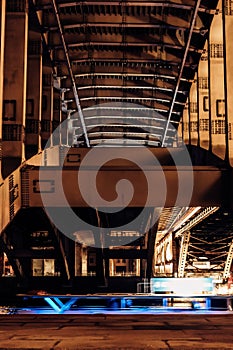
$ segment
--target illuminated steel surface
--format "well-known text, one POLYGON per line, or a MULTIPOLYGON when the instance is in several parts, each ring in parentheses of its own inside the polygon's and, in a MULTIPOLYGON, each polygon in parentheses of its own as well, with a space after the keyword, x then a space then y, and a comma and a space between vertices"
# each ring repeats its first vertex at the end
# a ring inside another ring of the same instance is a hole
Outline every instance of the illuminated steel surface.
MULTIPOLYGON (((72 309, 75 303, 78 303, 72 311, 76 310, 78 312, 84 308, 91 309, 93 308, 92 304, 95 303, 95 308, 101 305, 103 310, 107 309, 125 310, 129 311, 135 307, 140 311, 145 309, 144 302, 148 303, 146 308, 151 309, 171 308, 172 311, 174 305, 178 306, 178 308, 182 309, 178 302, 179 301, 186 304, 185 308, 190 307, 194 309, 198 309, 211 310, 211 300, 220 301, 225 301, 226 303, 225 310, 232 310, 232 302, 233 296, 231 295, 191 294, 193 293, 185 294, 146 294, 142 295, 132 294, 122 294, 90 295, 86 296, 82 295, 21 295, 17 296, 30 303, 30 299, 42 299, 48 304, 55 313, 61 314, 72 309), (156 307, 154 303, 158 302, 156 307)), ((32 306, 32 312, 34 309, 32 306)))

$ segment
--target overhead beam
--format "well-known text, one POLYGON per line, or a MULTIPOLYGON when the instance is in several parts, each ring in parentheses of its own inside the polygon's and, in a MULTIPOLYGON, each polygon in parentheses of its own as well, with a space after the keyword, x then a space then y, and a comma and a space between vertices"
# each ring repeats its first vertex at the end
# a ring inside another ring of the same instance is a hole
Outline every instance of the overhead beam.
MULTIPOLYGON (((227 197, 227 190, 229 185, 225 178, 229 170, 220 169, 213 167, 199 167, 195 166, 191 169, 185 167, 165 166, 158 168, 149 166, 142 169, 149 171, 154 181, 153 185, 157 192, 157 196, 153 196, 147 204, 148 207, 169 207, 177 205, 182 206, 212 206, 217 206, 226 205, 227 197), (178 204, 176 202, 178 190, 180 185, 177 176, 177 169, 179 169, 179 173, 182 184, 184 187, 191 172, 193 176, 193 189, 191 198, 188 198, 186 192, 183 192, 178 204), (160 190, 161 184, 161 177, 165 179, 166 183, 166 198, 164 203, 163 199, 164 193, 160 190)), ((77 184, 78 168, 63 167, 63 169, 56 167, 29 167, 22 170, 28 172, 23 183, 22 192, 22 200, 28 207, 42 207, 44 204, 40 193, 46 191, 46 205, 59 208, 68 205, 71 207, 88 207, 88 205, 82 197, 79 186, 77 184), (60 195, 61 187, 61 175, 62 177, 62 186, 67 202, 64 202, 60 195), (39 179, 41 175, 43 180, 39 179)), ((130 166, 108 166, 99 170, 97 180, 97 188, 101 189, 101 197, 110 202, 115 198, 115 185, 122 179, 128 179, 134 188, 135 192, 133 198, 129 204, 125 202, 124 195, 115 206, 122 208, 126 206, 133 207, 144 207, 147 199, 147 185, 142 171, 132 165, 130 166)), ((82 170, 82 174, 87 182, 84 190, 90 199, 95 202, 95 197, 90 188, 92 173, 91 169, 82 170)), ((74 158, 78 158, 79 151, 74 158)), ((96 207, 100 206, 97 202, 96 207)))
MULTIPOLYGON (((111 78, 111 79, 115 78, 119 80, 126 78, 131 78, 132 80, 135 79, 140 78, 139 80, 159 79, 160 80, 172 80, 172 81, 176 80, 176 75, 175 77, 174 73, 169 75, 167 74, 157 73, 153 74, 145 73, 135 73, 127 72, 129 73, 117 72, 108 73, 104 72, 95 72, 93 73, 79 73, 75 74, 76 79, 77 78, 84 79, 84 78, 88 79, 89 78, 90 79, 94 77, 98 78, 102 77, 111 78)), ((187 81, 187 79, 185 78, 181 78, 181 81, 187 81)), ((180 93, 183 91, 179 91, 180 93)))
MULTIPOLYGON (((122 28, 122 24, 121 22, 117 23, 115 22, 87 22, 83 23, 84 22, 80 23, 67 24, 63 26, 64 30, 79 28, 85 28, 99 27, 122 28)), ((125 24, 127 28, 135 28, 140 30, 142 28, 147 28, 158 29, 156 28, 163 29, 169 29, 174 30, 183 29, 185 30, 189 27, 176 26, 167 24, 168 25, 161 24, 147 23, 143 23, 137 22, 139 23, 130 22, 126 22, 125 24)), ((49 31, 57 31, 59 27, 55 26, 48 26, 49 31)), ((200 34, 200 30, 196 29, 193 31, 200 34)))
MULTIPOLYGON (((127 57, 125 61, 123 59, 115 57, 101 57, 103 58, 96 57, 93 63, 95 67, 96 66, 105 66, 109 64, 116 63, 118 68, 124 64, 128 66, 132 66, 132 69, 136 64, 137 68, 138 66, 142 66, 144 68, 146 67, 155 68, 158 66, 164 66, 163 69, 166 69, 171 73, 169 66, 176 70, 179 65, 180 64, 176 61, 172 60, 168 62, 165 59, 164 61, 160 59, 152 58, 147 58, 146 60, 142 58, 127 57)), ((77 64, 83 63, 88 64, 90 60, 90 58, 85 59, 81 56, 80 59, 71 59, 72 64, 77 64)), ((184 64, 187 68, 191 66, 189 63, 184 64)), ((64 62, 64 60, 62 61, 60 62, 64 62)))
POLYGON ((110 259, 146 259, 147 257, 147 250, 145 249, 135 249, 131 248, 133 249, 108 249, 105 254, 106 254, 106 257, 110 259))
MULTIPOLYGON (((86 41, 80 42, 76 41, 72 43, 67 43, 67 47, 70 48, 94 47, 98 46, 113 47, 143 47, 141 48, 147 47, 151 47, 168 48, 178 50, 183 50, 184 46, 170 43, 172 44, 157 41, 157 42, 153 41, 149 42, 150 41, 144 42, 129 41, 122 43, 120 40, 119 42, 113 41, 88 41, 84 40, 86 41)), ((197 49, 193 47, 189 47, 187 51, 193 52, 197 52, 201 53, 203 51, 197 49)), ((52 48, 56 50, 64 48, 61 46, 63 45, 52 45, 51 43, 52 48)))
MULTIPOLYGON (((184 10, 191 10, 193 9, 193 5, 187 5, 179 3, 175 3, 170 1, 155 1, 157 2, 151 1, 143 1, 139 0, 137 1, 133 0, 135 1, 127 1, 127 5, 129 6, 152 7, 167 7, 176 8, 184 10)), ((99 1, 87 0, 84 2, 79 2, 81 3, 73 2, 69 2, 59 3, 59 8, 71 7, 82 6, 90 6, 88 5, 101 6, 99 5, 107 6, 111 5, 112 6, 119 6, 119 1, 112 0, 111 2, 107 1, 99 1)), ((50 9, 51 7, 51 3, 47 2, 49 3, 42 4, 38 4, 37 8, 40 9, 50 9)), ((199 10, 201 12, 207 12, 209 11, 205 8, 200 7, 199 10)))

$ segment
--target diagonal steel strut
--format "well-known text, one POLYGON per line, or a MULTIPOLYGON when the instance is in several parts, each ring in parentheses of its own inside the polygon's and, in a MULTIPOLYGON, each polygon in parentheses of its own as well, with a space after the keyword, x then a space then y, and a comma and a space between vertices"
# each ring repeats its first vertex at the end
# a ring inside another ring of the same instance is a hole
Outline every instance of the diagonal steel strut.
POLYGON ((73 73, 67 47, 65 40, 63 31, 57 6, 56 1, 57 0, 51 0, 52 2, 56 18, 58 25, 64 51, 67 63, 67 65, 69 73, 72 83, 72 87, 76 105, 80 119, 85 139, 87 147, 90 147, 90 143, 88 138, 87 131, 83 114, 81 107, 80 100, 78 95, 77 88, 75 83, 75 79, 73 73))
POLYGON ((172 114, 176 98, 178 92, 179 86, 183 72, 183 71, 188 53, 191 40, 195 24, 196 19, 198 14, 199 8, 201 1, 202 0, 197 0, 194 11, 192 19, 188 37, 184 54, 179 73, 176 86, 173 97, 167 121, 161 144, 161 147, 164 147, 165 141, 165 140, 167 136, 168 129, 172 114))

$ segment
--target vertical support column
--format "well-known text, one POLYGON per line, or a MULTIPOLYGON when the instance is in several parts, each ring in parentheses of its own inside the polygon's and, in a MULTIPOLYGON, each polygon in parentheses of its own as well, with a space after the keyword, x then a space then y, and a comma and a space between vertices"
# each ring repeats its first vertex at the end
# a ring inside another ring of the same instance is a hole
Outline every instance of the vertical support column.
POLYGON ((28 159, 39 152, 41 143, 40 136, 41 109, 42 103, 42 41, 40 33, 29 31, 28 56, 28 70, 27 89, 26 112, 26 124, 25 147, 26 159, 28 159))
POLYGON ((227 69, 227 61, 226 44, 227 46, 226 39, 226 18, 225 13, 227 12, 227 8, 230 7, 231 9, 232 5, 232 1, 230 1, 222 0, 222 11, 223 31, 223 55, 224 75, 224 104, 225 124, 225 160, 228 165, 229 163, 229 128, 228 107, 228 88, 227 69))
POLYGON ((211 107, 211 114, 212 120, 211 124, 212 144, 212 152, 216 155, 225 160, 226 148, 226 140, 225 136, 226 132, 225 106, 224 85, 224 58, 223 35, 223 27, 221 11, 222 11, 222 1, 220 0, 218 6, 217 14, 214 16, 210 30, 210 80, 211 102, 210 109, 211 107))
POLYGON ((106 283, 107 283, 109 276, 109 258, 108 253, 109 249, 107 248, 105 248, 104 251, 104 257, 105 273, 105 277, 106 283))
POLYGON ((198 145, 198 115, 197 96, 197 74, 195 74, 195 77, 192 85, 190 90, 189 101, 190 118, 190 122, 189 129, 190 127, 191 144, 194 145, 198 145))
POLYGON ((185 268, 186 260, 188 249, 190 237, 190 232, 188 231, 189 232, 185 232, 182 237, 180 251, 179 261, 178 270, 178 277, 180 278, 184 277, 185 268))
POLYGON ((184 141, 184 112, 183 114, 180 121, 177 131, 178 140, 177 140, 178 142, 177 143, 178 147, 182 142, 183 139, 184 141))
POLYGON ((197 70, 196 78, 197 76, 196 88, 197 104, 197 146, 200 147, 200 112, 199 107, 200 101, 199 101, 198 84, 199 74, 197 70))
MULTIPOLYGON (((53 69, 51 61, 53 60, 53 52, 52 49, 49 53, 48 51, 43 52, 42 69, 42 100, 41 123, 41 148, 44 149, 49 139, 52 132, 52 127, 53 105, 53 69)), ((41 26, 46 27, 48 24, 48 17, 50 17, 43 12, 45 11, 37 11, 38 19, 41 26)), ((43 34, 43 39, 48 46, 49 39, 48 41, 49 32, 43 34)), ((50 146, 50 142, 49 142, 47 146, 50 146)))
POLYGON ((142 259, 136 259, 136 276, 140 276, 140 260, 142 259))
POLYGON ((76 242, 75 243, 75 271, 74 275, 77 276, 81 276, 82 274, 82 248, 80 244, 76 242))
POLYGON ((81 249, 81 275, 83 276, 87 276, 87 248, 83 246, 81 249))
POLYGON ((190 105, 190 95, 188 98, 188 144, 191 145, 191 120, 190 105))
POLYGON ((60 143, 60 130, 59 126, 61 122, 62 113, 61 108, 61 89, 60 78, 56 77, 55 83, 54 84, 53 103, 53 111, 52 128, 53 136, 52 141, 53 139, 53 145, 59 145, 60 143))
POLYGON ((150 279, 152 276, 154 259, 155 251, 155 247, 156 237, 158 226, 158 220, 149 231, 148 235, 147 250, 147 265, 146 274, 146 278, 150 279))
POLYGON ((182 124, 182 137, 185 144, 189 144, 190 143, 189 132, 189 105, 187 101, 185 107, 183 111, 182 124))
POLYGON ((43 85, 42 92, 42 104, 41 125, 41 145, 42 149, 44 149, 49 139, 52 132, 52 125, 53 103, 53 85, 52 68, 45 64, 47 63, 45 61, 43 64, 42 87, 43 85))
POLYGON ((233 42, 232 37, 233 15, 233 2, 224 0, 224 9, 223 7, 224 12, 223 14, 224 24, 223 32, 224 36, 224 54, 225 86, 225 99, 226 103, 225 106, 229 124, 228 125, 228 132, 227 134, 229 146, 229 161, 231 166, 233 166, 233 82, 232 78, 233 68, 233 42))
MULTIPOLYGON (((3 79, 4 65, 4 57, 5 35, 5 7, 6 5, 5 0, 0 0, 0 233, 2 232, 3 226, 3 196, 2 175, 2 121, 3 103, 2 105, 3 99, 3 83, 4 77, 3 79)), ((2 256, 3 259, 3 253, 0 253, 2 256)))
MULTIPOLYGON (((0 183, 2 180, 1 170, 2 154, 2 127, 3 97, 3 90, 4 70, 4 57, 5 37, 5 7, 6 5, 5 0, 0 0, 0 183)), ((2 209, 1 202, 0 204, 0 205, 2 209)))
POLYGON ((96 276, 98 280, 98 284, 101 286, 103 286, 105 283, 105 263, 103 253, 103 249, 101 248, 96 248, 96 276))
POLYGON ((3 253, 2 249, 0 249, 0 276, 3 276, 4 272, 4 251, 3 253))
POLYGON ((201 58, 198 69, 198 104, 199 118, 200 116, 199 123, 200 145, 203 149, 209 150, 210 145, 209 130, 209 93, 209 87, 208 64, 208 42, 206 42, 201 58))
POLYGON ((64 237, 64 242, 63 244, 65 249, 64 253, 63 251, 61 252, 64 257, 64 261, 66 266, 66 274, 65 278, 69 278, 67 279, 69 280, 73 279, 75 271, 74 272, 75 262, 75 242, 67 237, 64 237))
POLYGON ((28 32, 28 0, 22 0, 15 2, 11 1, 6 3, 6 19, 5 42, 6 42, 4 54, 5 54, 4 65, 4 81, 3 104, 3 161, 6 160, 3 168, 4 170, 3 176, 6 176, 18 167, 25 158, 24 135, 26 108, 26 94, 27 72, 27 54, 28 32))
POLYGON ((176 239, 174 234, 172 234, 172 254, 173 270, 173 277, 177 277, 178 275, 178 263, 179 253, 178 240, 176 239))
POLYGON ((210 74, 211 70, 211 66, 210 51, 211 53, 210 44, 210 31, 208 34, 207 44, 208 46, 208 93, 209 91, 208 96, 209 121, 209 152, 212 153, 212 112, 211 107, 212 101, 211 84, 211 79, 210 74))
POLYGON ((71 90, 68 88, 61 88, 61 120, 62 126, 60 129, 60 144, 69 144, 68 139, 68 119, 70 119, 70 115, 72 111, 72 110, 68 108, 68 104, 71 102, 73 102, 73 99, 66 99, 66 98, 65 94, 71 90))
POLYGON ((224 270, 223 277, 224 279, 228 278, 231 270, 232 261, 233 257, 233 239, 230 245, 226 261, 224 270))
MULTIPOLYGON (((223 8, 223 28, 224 50, 224 67, 225 89, 225 111, 228 124, 227 133, 226 135, 228 144, 227 151, 228 153, 227 158, 232 168, 233 164, 233 83, 232 79, 233 65, 233 49, 232 36, 233 14, 233 2, 225 0, 223 8)), ((233 185, 232 187, 233 179, 233 173, 231 172, 230 192, 231 190, 230 198, 233 198, 233 185)), ((231 200, 231 205, 233 208, 233 200, 231 200)))

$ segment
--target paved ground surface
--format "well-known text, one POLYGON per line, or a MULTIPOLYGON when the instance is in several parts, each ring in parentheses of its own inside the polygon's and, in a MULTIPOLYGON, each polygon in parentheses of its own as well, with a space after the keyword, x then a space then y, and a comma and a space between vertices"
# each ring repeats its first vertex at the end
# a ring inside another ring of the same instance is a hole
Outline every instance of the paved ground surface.
POLYGON ((33 350, 38 349, 71 350, 75 349, 82 350, 133 350, 174 349, 178 350, 187 349, 233 349, 233 312, 203 313, 194 312, 184 313, 180 312, 168 313, 144 313, 138 314, 116 313, 70 314, 57 315, 55 314, 32 314, 0 315, 0 349, 28 349, 33 350))

